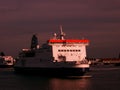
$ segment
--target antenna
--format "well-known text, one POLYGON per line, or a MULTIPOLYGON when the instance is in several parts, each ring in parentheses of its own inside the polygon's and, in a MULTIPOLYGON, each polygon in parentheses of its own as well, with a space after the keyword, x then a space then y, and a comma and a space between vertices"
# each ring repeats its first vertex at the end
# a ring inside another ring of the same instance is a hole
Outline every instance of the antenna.
POLYGON ((61 34, 63 34, 62 27, 62 25, 60 25, 60 30, 61 34))

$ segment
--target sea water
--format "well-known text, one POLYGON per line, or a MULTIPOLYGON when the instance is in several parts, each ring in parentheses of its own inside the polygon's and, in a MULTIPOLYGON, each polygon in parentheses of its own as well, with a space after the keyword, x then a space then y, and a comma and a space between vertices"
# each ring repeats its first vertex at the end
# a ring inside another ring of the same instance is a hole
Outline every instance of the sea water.
POLYGON ((0 90, 120 90, 120 67, 94 67, 83 77, 66 77, 62 78, 58 77, 44 77, 38 76, 20 75, 14 73, 14 69, 12 68, 0 68, 0 90))

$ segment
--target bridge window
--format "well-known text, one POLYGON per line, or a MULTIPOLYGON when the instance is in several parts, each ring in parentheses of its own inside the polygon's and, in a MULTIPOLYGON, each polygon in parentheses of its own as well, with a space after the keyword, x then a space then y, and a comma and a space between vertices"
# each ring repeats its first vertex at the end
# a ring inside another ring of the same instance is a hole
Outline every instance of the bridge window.
POLYGON ((70 49, 65 50, 67 49, 61 49, 63 50, 58 49, 58 52, 80 52, 82 50, 75 50, 77 49, 70 50, 72 49, 68 50, 70 49))

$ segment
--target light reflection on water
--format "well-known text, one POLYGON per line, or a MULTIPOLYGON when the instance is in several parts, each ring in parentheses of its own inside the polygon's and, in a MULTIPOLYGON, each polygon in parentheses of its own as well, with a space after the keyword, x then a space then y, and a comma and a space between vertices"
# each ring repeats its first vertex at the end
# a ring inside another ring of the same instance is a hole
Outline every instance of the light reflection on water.
POLYGON ((52 79, 48 82, 50 83, 49 86, 51 89, 52 90, 88 90, 88 89, 90 85, 90 80, 88 79, 72 79, 74 78, 70 79, 71 78, 67 79, 60 79, 54 78, 56 79, 52 79))

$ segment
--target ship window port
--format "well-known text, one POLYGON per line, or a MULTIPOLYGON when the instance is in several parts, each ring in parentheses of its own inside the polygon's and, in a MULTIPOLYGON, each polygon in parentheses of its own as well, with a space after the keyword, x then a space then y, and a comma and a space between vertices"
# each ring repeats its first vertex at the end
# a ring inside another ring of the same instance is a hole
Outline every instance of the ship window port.
POLYGON ((58 50, 58 52, 80 52, 82 50, 58 50))

